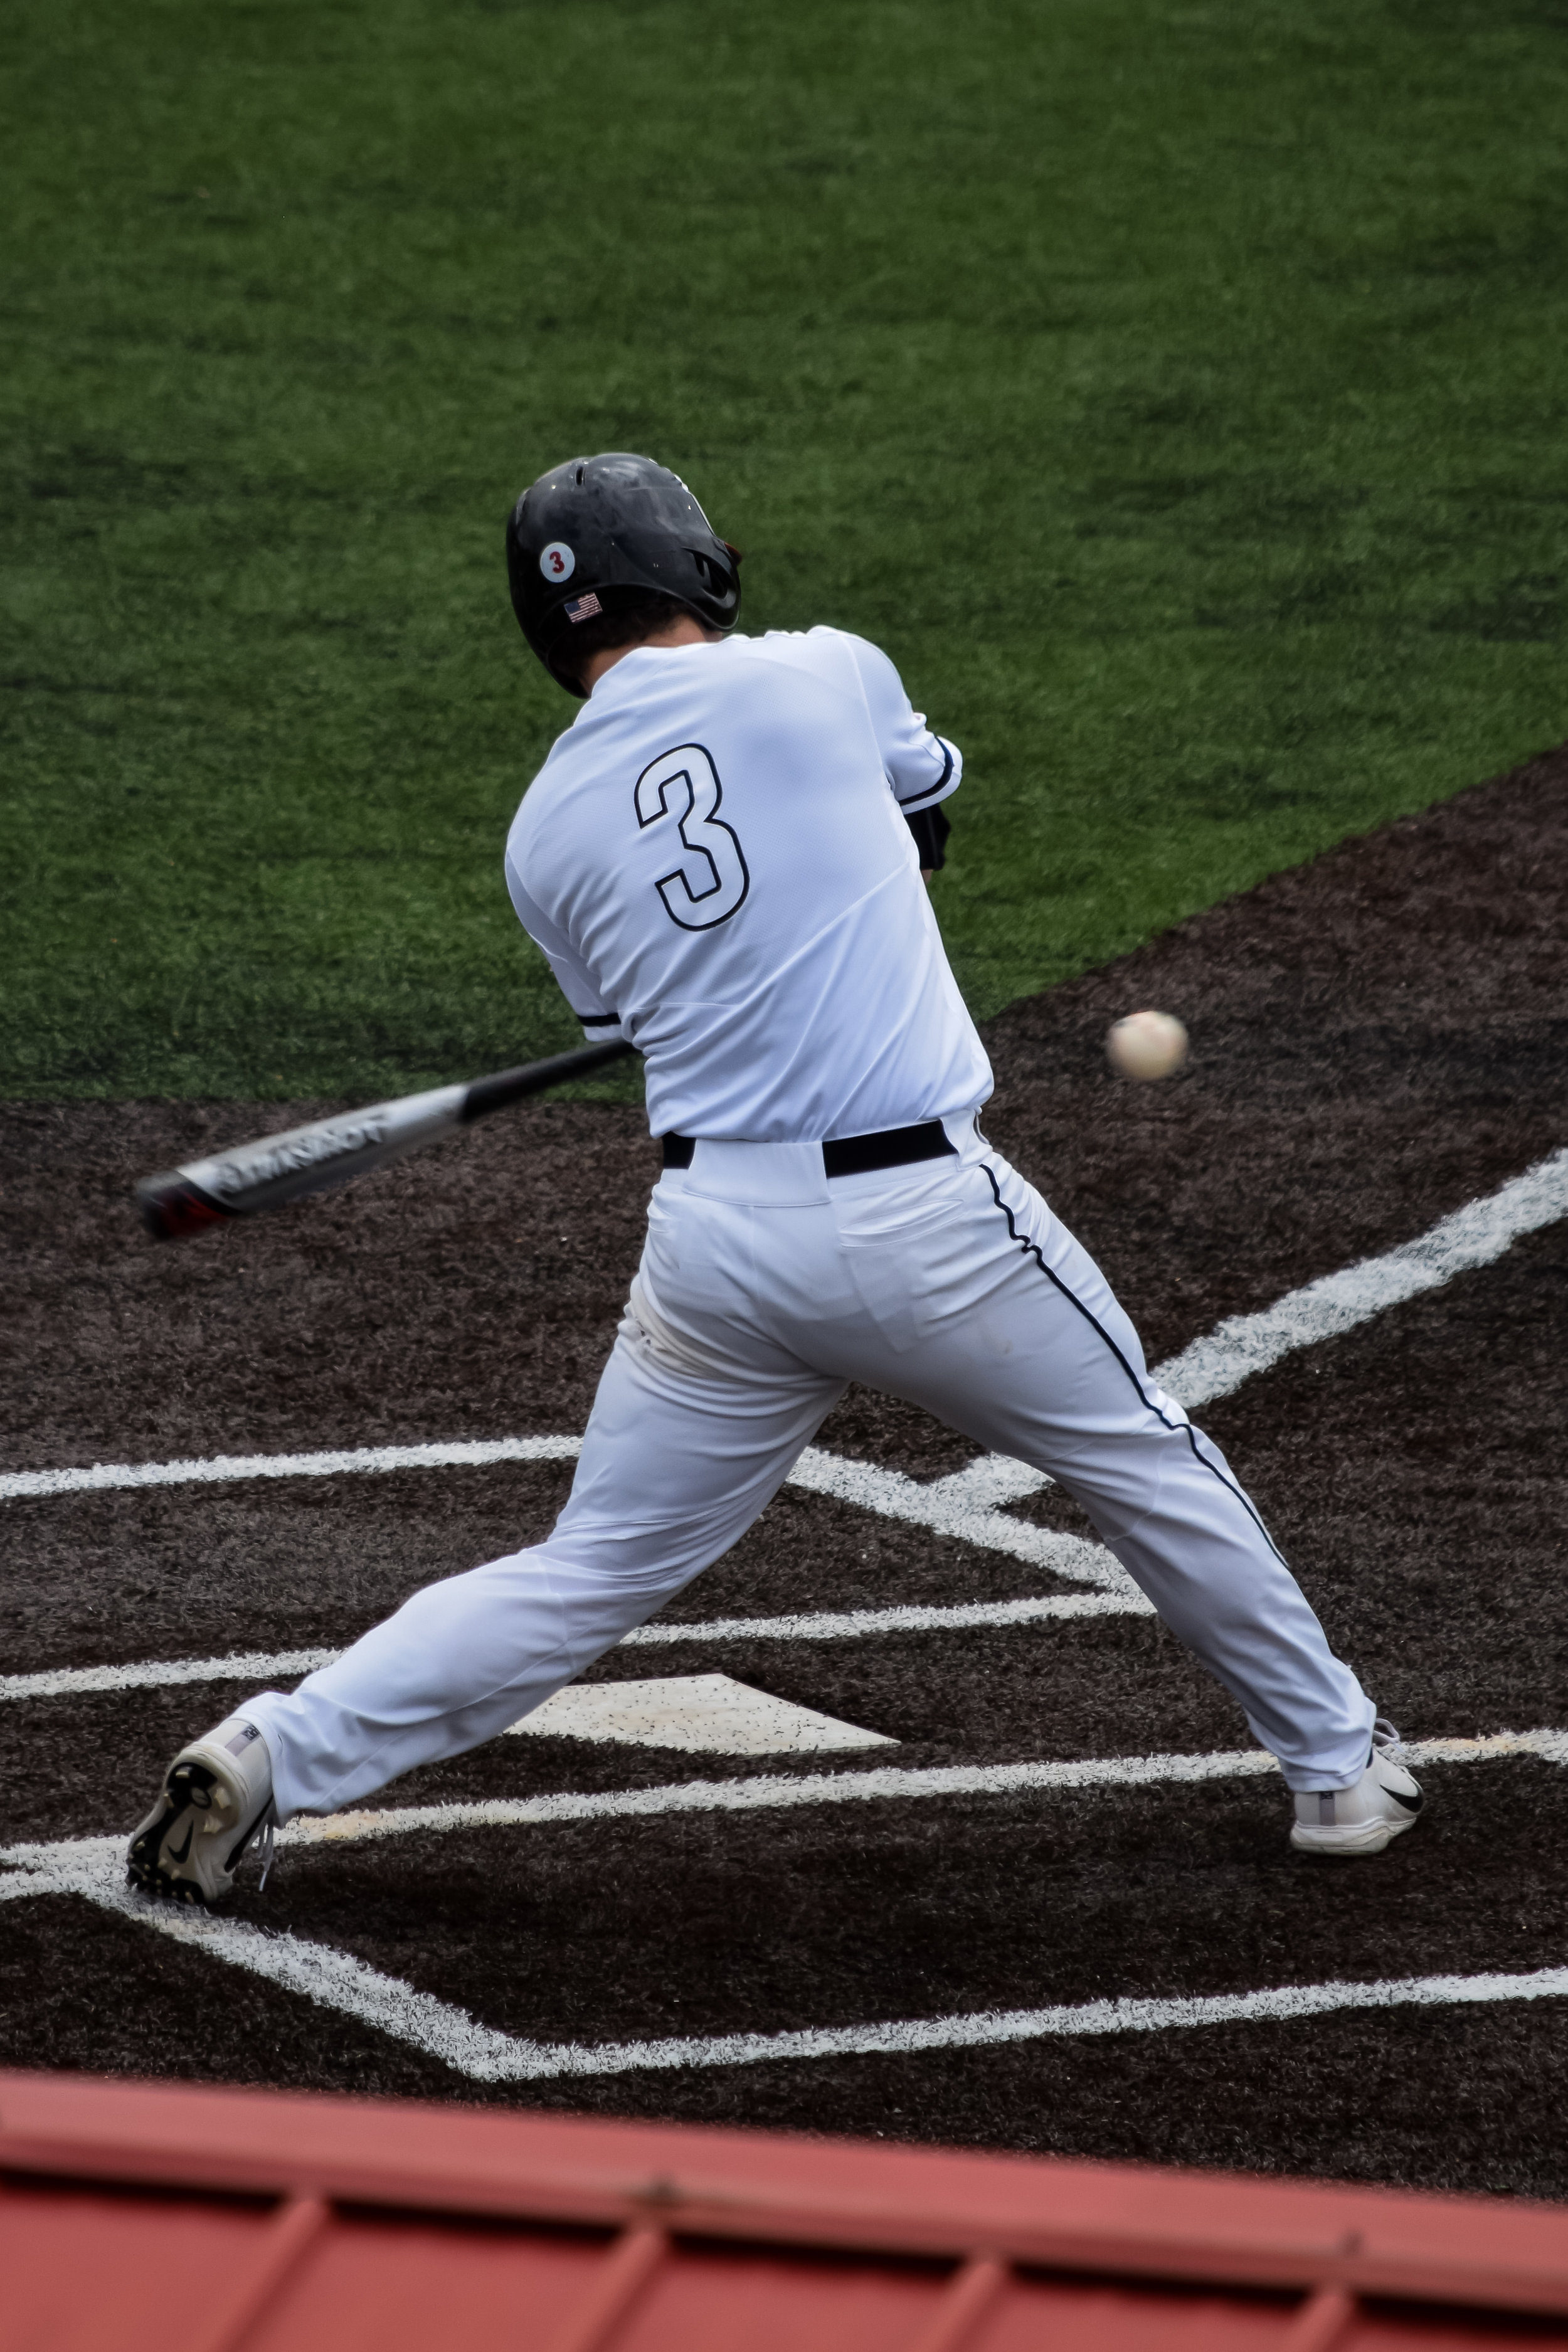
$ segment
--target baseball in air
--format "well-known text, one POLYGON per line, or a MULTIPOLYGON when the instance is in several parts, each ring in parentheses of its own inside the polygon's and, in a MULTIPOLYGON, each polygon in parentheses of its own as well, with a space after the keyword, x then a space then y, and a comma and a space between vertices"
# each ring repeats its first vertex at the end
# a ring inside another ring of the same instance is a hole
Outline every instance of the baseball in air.
POLYGON ((1163 1078, 1178 1068, 1185 1058, 1188 1041, 1185 1026, 1173 1015, 1152 1010, 1143 1010, 1117 1020, 1107 1032, 1106 1048, 1110 1062, 1121 1075, 1135 1080, 1149 1081, 1163 1078))

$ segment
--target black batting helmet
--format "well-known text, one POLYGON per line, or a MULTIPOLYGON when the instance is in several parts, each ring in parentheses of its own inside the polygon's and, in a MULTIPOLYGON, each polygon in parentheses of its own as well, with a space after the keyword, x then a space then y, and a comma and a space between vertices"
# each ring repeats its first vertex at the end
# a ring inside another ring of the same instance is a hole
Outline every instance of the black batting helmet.
POLYGON ((609 453, 561 464, 540 477, 517 500, 507 530, 508 572, 513 608, 526 641, 561 684, 582 698, 585 691, 555 660, 575 627, 654 593, 676 599, 709 627, 726 632, 735 624, 740 604, 739 553, 714 534, 695 498, 678 476, 646 457, 609 453))

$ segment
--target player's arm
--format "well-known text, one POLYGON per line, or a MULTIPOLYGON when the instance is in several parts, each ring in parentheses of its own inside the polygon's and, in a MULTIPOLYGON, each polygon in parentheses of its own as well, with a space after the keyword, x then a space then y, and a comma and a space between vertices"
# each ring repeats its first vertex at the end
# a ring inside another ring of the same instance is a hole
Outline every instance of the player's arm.
POLYGON ((520 921, 545 956, 569 1005, 590 1042, 600 1043, 620 1038, 631 1042, 616 1011, 605 1005, 587 969, 565 936, 531 897, 509 854, 505 868, 509 892, 520 921))
POLYGON ((928 728, 923 714, 913 709, 893 662, 866 639, 850 639, 889 790, 910 825, 923 872, 942 867, 951 824, 941 804, 957 790, 963 775, 963 758, 957 747, 928 728))
POLYGON ((906 813, 906 821, 915 843, 922 873, 927 876, 945 864, 945 845, 952 828, 944 810, 938 804, 906 813))

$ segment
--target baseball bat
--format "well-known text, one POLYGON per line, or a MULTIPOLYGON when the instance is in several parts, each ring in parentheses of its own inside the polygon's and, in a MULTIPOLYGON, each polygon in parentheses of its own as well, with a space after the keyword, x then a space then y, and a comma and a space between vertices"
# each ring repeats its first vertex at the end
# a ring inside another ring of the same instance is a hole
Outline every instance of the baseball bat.
POLYGON ((555 1055, 478 1079, 388 1101, 270 1135, 139 1182, 135 1194, 146 1228, 159 1240, 188 1237, 230 1219, 258 1213, 340 1184, 395 1160, 489 1114, 569 1079, 583 1076, 634 1050, 619 1039, 555 1055))

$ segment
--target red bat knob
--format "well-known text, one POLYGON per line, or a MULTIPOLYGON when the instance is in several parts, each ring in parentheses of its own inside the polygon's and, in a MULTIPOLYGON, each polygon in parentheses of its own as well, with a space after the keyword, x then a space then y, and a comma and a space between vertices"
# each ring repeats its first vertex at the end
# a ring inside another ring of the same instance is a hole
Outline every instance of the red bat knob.
POLYGON ((136 1195, 146 1228, 156 1238, 169 1240, 188 1237, 230 1218, 234 1213, 187 1179, 177 1174, 151 1179, 139 1185, 136 1195))

